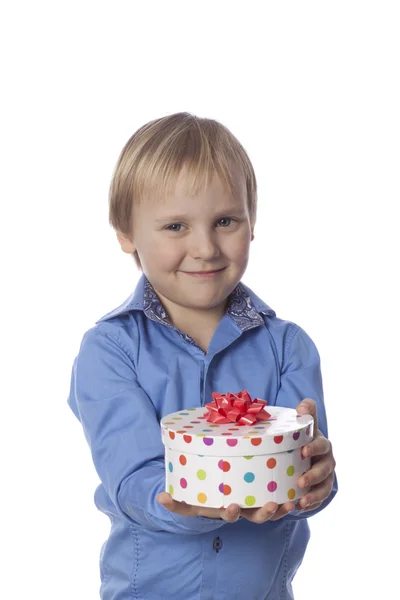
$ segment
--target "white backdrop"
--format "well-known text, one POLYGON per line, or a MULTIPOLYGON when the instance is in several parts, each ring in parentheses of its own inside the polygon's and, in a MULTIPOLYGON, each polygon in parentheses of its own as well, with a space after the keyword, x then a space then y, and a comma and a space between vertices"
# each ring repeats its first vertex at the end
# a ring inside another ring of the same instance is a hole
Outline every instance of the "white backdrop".
POLYGON ((131 258, 122 253, 107 220, 107 194, 112 171, 122 146, 136 129, 150 119, 183 110, 220 120, 239 137, 252 159, 259 181, 259 213, 250 265, 244 279, 281 317, 297 322, 311 335, 320 351, 331 440, 335 451, 340 492, 328 509, 310 520, 313 538, 295 582, 295 600, 394 598, 398 587, 397 564, 399 468, 397 442, 399 430, 398 345, 399 267, 398 223, 400 146, 399 5, 396 1, 279 2, 77 1, 61 2, 16 2, 2 5, 0 38, 2 62, 1 193, 2 333, 1 535, 2 555, 1 597, 10 600, 34 597, 43 600, 93 600, 98 599, 100 546, 108 534, 108 521, 93 505, 93 493, 98 481, 80 425, 66 404, 72 364, 84 332, 131 293, 139 276, 131 258))

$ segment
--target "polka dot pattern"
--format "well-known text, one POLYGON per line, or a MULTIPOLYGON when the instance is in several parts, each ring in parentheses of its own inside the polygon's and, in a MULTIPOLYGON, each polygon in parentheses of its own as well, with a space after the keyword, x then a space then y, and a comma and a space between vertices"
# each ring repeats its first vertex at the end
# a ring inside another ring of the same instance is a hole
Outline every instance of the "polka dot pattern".
POLYGON ((163 418, 161 423, 165 453, 165 465, 166 489, 176 500, 189 504, 214 507, 227 506, 234 502, 243 507, 259 507, 270 501, 279 503, 298 500, 310 490, 297 487, 297 481, 301 474, 309 470, 311 459, 302 456, 301 448, 312 442, 313 425, 309 415, 298 417, 295 410, 271 407, 271 419, 255 423, 251 426, 238 426, 232 423, 220 425, 206 422, 204 408, 183 410, 163 418), (289 417, 282 421, 279 411, 290 411, 289 417))
POLYGON ((171 495, 180 501, 184 501, 189 504, 205 505, 216 507, 227 506, 231 503, 237 503, 243 507, 250 507, 261 506, 270 501, 281 503, 298 499, 308 491, 297 487, 297 480, 305 471, 307 466, 301 458, 301 447, 290 453, 286 452, 278 453, 272 456, 253 455, 250 461, 243 456, 239 457, 219 458, 196 455, 186 452, 171 452, 167 464, 166 476, 167 480, 167 489, 173 489, 171 495))

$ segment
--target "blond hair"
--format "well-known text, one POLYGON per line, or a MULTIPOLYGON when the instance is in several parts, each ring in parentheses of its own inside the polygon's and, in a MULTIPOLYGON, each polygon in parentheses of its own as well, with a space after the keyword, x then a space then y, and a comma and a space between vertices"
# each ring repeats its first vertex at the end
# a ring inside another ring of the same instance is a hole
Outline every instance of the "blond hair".
MULTIPOLYGON (((170 192, 183 166, 187 167, 187 194, 194 195, 205 187, 214 173, 218 174, 234 193, 240 176, 245 178, 248 206, 251 222, 255 224, 257 203, 257 185, 254 170, 248 155, 236 137, 223 124, 211 119, 201 118, 186 112, 180 112, 151 121, 137 130, 126 143, 120 154, 113 173, 109 193, 109 224, 118 232, 131 239, 133 222, 133 206, 145 198, 156 197, 170 192)), ((139 269, 141 265, 136 250, 132 255, 139 269)))

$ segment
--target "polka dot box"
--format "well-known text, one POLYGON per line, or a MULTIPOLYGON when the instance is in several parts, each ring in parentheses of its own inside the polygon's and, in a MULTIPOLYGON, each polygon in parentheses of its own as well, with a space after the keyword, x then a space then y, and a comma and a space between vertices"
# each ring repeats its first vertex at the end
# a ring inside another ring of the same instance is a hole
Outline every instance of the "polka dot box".
POLYGON ((206 421, 205 407, 188 409, 165 416, 161 421, 162 438, 165 446, 166 490, 174 499, 194 505, 213 507, 227 506, 233 502, 243 507, 258 507, 270 501, 280 504, 290 500, 295 501, 307 493, 308 488, 297 488, 296 480, 310 468, 311 459, 301 457, 301 447, 313 440, 313 418, 309 415, 298 415, 295 409, 268 406, 269 419, 255 422, 252 426, 240 426, 235 423, 215 424, 206 421))

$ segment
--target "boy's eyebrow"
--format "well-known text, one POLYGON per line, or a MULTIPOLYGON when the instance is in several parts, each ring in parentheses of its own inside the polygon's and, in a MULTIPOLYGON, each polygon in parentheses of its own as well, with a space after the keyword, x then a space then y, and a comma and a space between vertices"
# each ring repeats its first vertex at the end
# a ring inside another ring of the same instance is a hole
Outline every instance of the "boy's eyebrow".
MULTIPOLYGON (((223 217, 229 216, 233 215, 239 217, 245 216, 246 212, 241 209, 231 207, 227 209, 219 211, 213 216, 213 219, 217 220, 223 217)), ((156 219, 155 218, 155 223, 176 222, 185 221, 189 219, 189 215, 179 214, 172 214, 156 219)))

